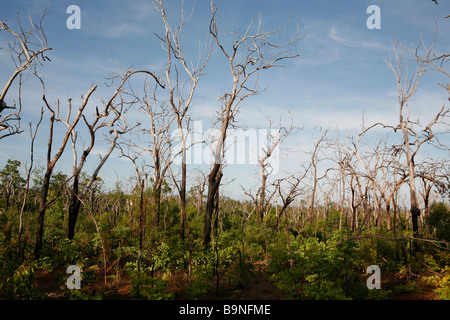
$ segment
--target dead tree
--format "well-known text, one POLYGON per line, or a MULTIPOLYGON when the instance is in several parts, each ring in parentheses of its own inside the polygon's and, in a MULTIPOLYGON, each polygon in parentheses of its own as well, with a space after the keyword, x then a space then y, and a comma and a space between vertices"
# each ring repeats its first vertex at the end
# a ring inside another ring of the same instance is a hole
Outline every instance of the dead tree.
POLYGON ((222 177, 222 166, 225 142, 230 124, 234 122, 238 112, 238 108, 247 97, 260 93, 258 78, 260 71, 278 67, 278 63, 284 60, 298 57, 298 54, 288 54, 301 39, 297 38, 281 44, 281 32, 284 28, 268 32, 262 31, 262 21, 260 16, 258 26, 254 25, 254 18, 243 34, 239 32, 234 34, 233 46, 226 48, 225 42, 219 32, 216 16, 217 8, 212 1, 212 17, 210 23, 210 32, 218 49, 219 53, 223 55, 231 73, 232 81, 231 89, 220 97, 222 104, 218 117, 220 136, 216 144, 214 152, 214 160, 208 179, 208 188, 203 236, 203 245, 208 248, 211 238, 211 218, 215 209, 214 200, 218 192, 222 177), (251 35, 251 30, 256 27, 256 31, 251 35))
POLYGON ((206 185, 207 180, 207 176, 204 172, 199 169, 194 169, 197 173, 194 178, 196 182, 196 184, 192 187, 190 191, 192 198, 192 205, 197 209, 197 213, 200 217, 203 213, 203 203, 204 193, 206 185))
POLYGON ((323 150, 325 146, 324 143, 327 143, 327 138, 328 130, 325 130, 321 135, 316 141, 314 145, 314 149, 310 152, 311 156, 311 160, 310 164, 312 173, 312 181, 311 198, 309 206, 309 220, 311 226, 315 221, 314 213, 316 198, 316 193, 318 184, 322 179, 326 178, 328 172, 332 168, 328 168, 322 175, 319 174, 319 170, 318 166, 321 161, 325 160, 325 157, 323 155, 323 150), (322 154, 322 157, 319 156, 322 154))
POLYGON ((346 212, 346 208, 345 204, 346 200, 346 187, 347 173, 346 169, 348 165, 348 162, 351 157, 351 152, 349 152, 341 142, 339 131, 338 127, 336 131, 337 135, 336 140, 330 144, 330 148, 333 150, 332 155, 328 160, 335 162, 335 166, 330 169, 338 171, 338 175, 335 181, 339 182, 340 192, 341 192, 340 199, 340 209, 339 230, 341 230, 343 225, 343 217, 346 212))
POLYGON ((121 157, 124 157, 130 160, 133 164, 136 174, 136 181, 137 179, 136 187, 139 191, 139 248, 137 262, 137 268, 140 273, 141 269, 141 264, 143 248, 145 236, 147 216, 147 209, 145 193, 147 189, 148 178, 148 174, 145 167, 145 161, 143 164, 139 164, 139 159, 142 159, 143 157, 141 153, 131 150, 130 146, 133 144, 129 143, 126 153, 121 144, 118 145, 121 152, 121 157))
POLYGON ((188 23, 191 17, 184 18, 184 3, 182 3, 181 20, 178 27, 174 28, 170 25, 161 0, 152 2, 156 9, 160 14, 164 24, 165 32, 164 36, 158 36, 167 55, 167 65, 165 69, 165 80, 169 94, 168 100, 175 118, 179 135, 181 150, 181 181, 177 181, 173 175, 172 176, 180 197, 180 237, 184 240, 186 224, 186 215, 185 211, 186 203, 186 196, 187 172, 186 163, 187 151, 190 146, 187 142, 186 132, 188 132, 189 117, 188 114, 194 102, 194 95, 203 72, 208 62, 212 52, 212 41, 207 40, 195 65, 185 55, 185 51, 182 44, 182 33, 184 25, 188 23), (182 73, 184 73, 187 79, 183 79, 182 73))
POLYGON ((40 125, 43 119, 44 110, 41 109, 40 117, 38 122, 33 131, 32 124, 29 124, 30 130, 30 136, 31 140, 30 149, 30 162, 29 166, 26 171, 26 182, 23 200, 21 208, 19 212, 19 219, 18 242, 18 253, 21 254, 21 242, 23 226, 23 215, 28 198, 30 187, 31 174, 32 174, 34 162, 34 145, 37 133, 40 125))
POLYGON ((60 119, 59 110, 59 101, 56 102, 57 110, 56 112, 49 104, 46 98, 45 91, 45 85, 44 88, 43 100, 47 108, 51 112, 49 132, 49 138, 47 146, 47 152, 46 167, 42 183, 39 200, 39 209, 37 227, 35 249, 35 258, 38 260, 42 246, 42 242, 44 231, 44 220, 47 207, 52 203, 47 198, 50 185, 50 181, 55 166, 61 157, 64 151, 70 136, 80 120, 90 98, 98 86, 94 85, 87 91, 77 112, 74 118, 70 119, 72 105, 69 103, 66 121, 69 125, 63 137, 60 145, 56 153, 52 157, 52 153, 54 138, 54 130, 55 120, 60 119))
POLYGON ((394 237, 396 237, 397 229, 396 224, 398 208, 395 201, 395 198, 403 184, 407 183, 408 175, 407 177, 407 172, 400 167, 400 163, 398 163, 397 159, 393 159, 386 161, 380 169, 381 175, 381 181, 375 184, 385 205, 385 210, 387 221, 387 229, 389 230, 393 229, 394 233, 394 237), (395 205, 393 206, 394 214, 392 218, 391 208, 392 208, 391 204, 395 205))
POLYGON ((17 15, 18 31, 11 29, 8 25, 6 20, 0 19, 0 33, 4 31, 12 36, 12 41, 7 43, 8 50, 14 63, 15 69, 0 93, 0 140, 9 136, 21 133, 22 131, 20 125, 22 106, 21 98, 22 74, 25 70, 29 69, 36 73, 36 67, 49 59, 45 54, 52 49, 47 46, 47 41, 43 27, 43 21, 48 13, 48 11, 44 9, 32 16, 29 11, 29 18, 30 28, 26 31, 22 26, 18 11, 17 15), (17 77, 19 77, 18 106, 8 106, 5 99, 8 92, 17 77), (32 21, 39 14, 39 25, 32 21), (3 115, 1 114, 8 109, 12 111, 3 115))
POLYGON ((173 160, 172 155, 172 141, 169 130, 174 119, 170 114, 170 111, 164 102, 159 101, 157 97, 157 84, 151 91, 149 82, 145 87, 144 95, 142 98, 136 97, 136 101, 139 105, 139 111, 146 115, 146 117, 139 126, 140 135, 135 139, 139 143, 134 143, 133 147, 149 155, 151 159, 151 164, 147 164, 152 168, 152 187, 154 211, 152 219, 152 223, 154 227, 159 228, 160 221, 162 189, 166 178, 167 172, 173 160), (149 137, 147 141, 146 137, 149 137))
MULTIPOLYGON (((420 196, 422 197, 424 212, 422 223, 428 219, 430 212, 430 208, 432 197, 432 190, 435 190, 439 192, 439 187, 448 183, 449 178, 445 169, 449 167, 449 160, 443 160, 439 161, 435 159, 427 159, 417 164, 417 175, 421 183, 422 187, 419 191, 420 196)), ((428 238, 429 234, 428 224, 426 224, 426 235, 428 238)))
MULTIPOLYGON (((309 168, 306 168, 304 172, 296 175, 292 175, 288 177, 275 181, 276 189, 281 200, 282 204, 281 210, 277 214, 277 219, 275 224, 274 229, 278 229, 280 224, 282 215, 286 211, 289 206, 296 198, 302 194, 303 190, 300 186, 301 182, 306 176, 308 172, 309 168), (287 188, 282 186, 287 183, 287 188)), ((288 218, 286 216, 286 221, 288 218)))
MULTIPOLYGON (((75 234, 75 229, 82 201, 97 178, 99 172, 112 152, 115 148, 119 133, 123 134, 131 130, 133 127, 129 128, 124 118, 125 111, 123 100, 117 103, 116 99, 122 94, 125 85, 132 76, 138 74, 142 74, 150 75, 159 83, 158 79, 149 71, 141 70, 136 71, 129 69, 124 75, 112 77, 114 81, 117 77, 121 83, 118 85, 108 101, 102 101, 104 107, 99 110, 97 106, 90 122, 86 115, 82 114, 83 121, 89 136, 89 145, 83 151, 79 160, 77 154, 77 141, 78 133, 75 129, 71 132, 73 159, 73 179, 70 204, 69 207, 69 220, 67 234, 69 240, 73 239, 75 234), (80 175, 88 157, 96 144, 100 133, 109 128, 109 133, 112 137, 109 148, 106 154, 100 156, 100 160, 89 181, 82 191, 80 189, 80 175)), ((66 119, 56 119, 70 128, 69 117, 66 119)), ((71 99, 69 99, 69 110, 72 108, 71 103, 71 99)))
MULTIPOLYGON (((49 137, 47 148, 47 161, 41 189, 37 231, 35 249, 35 257, 39 258, 39 252, 42 247, 42 241, 44 230, 44 220, 46 209, 56 198, 48 201, 47 197, 53 170, 63 153, 70 138, 75 136, 75 129, 82 118, 84 119, 85 123, 88 127, 91 138, 91 142, 87 149, 84 150, 80 164, 74 167, 74 175, 69 178, 66 182, 79 174, 86 160, 95 143, 95 131, 104 126, 101 121, 106 120, 96 111, 96 119, 90 124, 87 121, 84 112, 93 93, 99 87, 93 84, 82 98, 81 104, 73 119, 72 116, 72 103, 70 98, 68 102, 67 114, 65 118, 60 118, 60 102, 56 100, 56 110, 50 106, 46 98, 44 82, 40 79, 43 86, 43 100, 47 108, 51 114, 50 120, 49 137), (52 156, 52 152, 54 140, 54 129, 55 121, 63 123, 68 127, 62 137, 61 142, 57 152, 52 156)), ((117 96, 121 91, 123 86, 131 75, 142 72, 151 75, 158 83, 159 81, 151 72, 145 71, 135 71, 129 70, 122 79, 122 81, 110 99, 105 105, 104 113, 114 113, 118 110, 112 111, 115 109, 114 102, 117 96)), ((119 131, 117 129, 113 129, 115 136, 107 156, 103 157, 85 188, 84 194, 74 194, 78 199, 83 198, 86 193, 95 181, 99 171, 105 162, 114 147, 117 140, 119 131)), ((77 211, 73 210, 73 214, 79 212, 79 205, 77 211)), ((71 228, 76 226, 72 221, 71 228)))
MULTIPOLYGON (((350 185, 351 195, 350 202, 352 214, 351 219, 351 231, 354 233, 359 224, 358 209, 367 195, 362 189, 362 178, 359 172, 352 163, 348 163, 347 168, 347 172, 348 170, 350 176, 350 180, 349 187, 350 185)), ((367 192, 367 187, 365 191, 367 192)))
POLYGON ((277 192, 277 184, 272 184, 273 189, 269 191, 270 184, 268 179, 275 169, 272 162, 274 161, 278 162, 280 155, 280 148, 283 141, 291 135, 301 129, 293 125, 293 120, 291 116, 290 123, 288 126, 283 126, 280 120, 276 128, 273 128, 273 121, 269 118, 269 126, 266 137, 263 137, 268 141, 260 141, 260 147, 257 153, 257 162, 260 178, 260 187, 254 192, 244 190, 244 193, 251 198, 255 206, 255 211, 262 224, 267 207, 271 202, 272 199, 277 192))
MULTIPOLYGON (((352 142, 352 146, 349 150, 358 160, 362 167, 359 171, 361 176, 365 178, 370 183, 372 192, 368 193, 362 201, 364 211, 366 211, 367 205, 367 197, 372 193, 377 199, 377 205, 378 215, 377 222, 380 218, 381 210, 381 202, 384 198, 386 206, 387 224, 388 229, 391 229, 391 223, 390 204, 394 196, 403 183, 406 177, 402 176, 399 180, 395 179, 398 175, 397 169, 399 165, 397 159, 391 157, 389 148, 384 144, 382 139, 372 148, 365 151, 360 145, 360 137, 356 142, 352 142), (389 178, 392 174, 394 177, 394 182, 389 178), (394 169, 390 168, 394 165, 394 169)), ((370 217, 365 213, 365 219, 368 223, 368 227, 370 230, 370 217)), ((396 231, 394 228, 394 235, 396 231)))
MULTIPOLYGON (((424 43, 421 44, 425 52, 424 56, 420 55, 419 48, 415 49, 409 49, 396 42, 394 44, 395 62, 387 61, 387 64, 394 74, 397 86, 399 110, 399 120, 396 126, 388 125, 381 123, 377 123, 364 130, 361 134, 364 134, 373 128, 379 126, 390 129, 397 133, 398 130, 401 133, 402 143, 393 146, 396 150, 405 156, 407 169, 408 181, 410 192, 410 209, 412 220, 413 235, 416 240, 414 242, 415 251, 420 250, 420 245, 417 238, 419 235, 418 219, 421 213, 419 207, 416 184, 416 170, 415 159, 422 145, 427 144, 433 144, 436 148, 448 149, 439 142, 439 132, 435 132, 435 129, 438 125, 449 126, 445 121, 448 116, 449 110, 444 104, 434 117, 424 128, 420 125, 420 121, 414 121, 411 117, 411 111, 409 107, 409 102, 411 98, 417 90, 419 82, 423 75, 429 71, 436 71, 442 74, 447 78, 450 78, 450 74, 444 69, 445 63, 449 60, 450 55, 446 54, 439 56, 434 55, 433 50, 434 40, 432 46, 428 49, 424 43), (417 65, 416 68, 412 74, 408 73, 408 60, 400 54, 400 50, 412 56, 417 65)), ((439 84, 447 90, 450 97, 450 85, 439 84)))

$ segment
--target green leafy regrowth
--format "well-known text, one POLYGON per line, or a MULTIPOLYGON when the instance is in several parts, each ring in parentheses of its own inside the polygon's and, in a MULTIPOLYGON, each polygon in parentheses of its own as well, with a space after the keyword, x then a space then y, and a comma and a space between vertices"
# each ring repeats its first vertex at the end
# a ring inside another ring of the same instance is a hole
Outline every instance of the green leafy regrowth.
POLYGON ((362 267, 360 259, 361 253, 355 242, 343 239, 341 233, 336 233, 327 243, 321 242, 316 238, 310 238, 304 239, 303 243, 297 243, 295 251, 290 254, 285 251, 276 249, 272 254, 272 258, 269 269, 273 279, 279 288, 287 292, 290 298, 311 299, 321 300, 336 299, 340 300, 351 299, 364 299, 368 293, 366 285, 362 280, 362 267))
POLYGON ((450 211, 446 205, 442 203, 435 203, 431 208, 430 214, 427 220, 428 225, 429 225, 434 236, 438 239, 450 243, 450 211))
POLYGON ((166 281, 160 278, 155 278, 148 276, 142 275, 132 280, 132 284, 131 293, 132 297, 137 299, 156 300, 170 300, 175 298, 174 293, 168 291, 169 288, 166 281))

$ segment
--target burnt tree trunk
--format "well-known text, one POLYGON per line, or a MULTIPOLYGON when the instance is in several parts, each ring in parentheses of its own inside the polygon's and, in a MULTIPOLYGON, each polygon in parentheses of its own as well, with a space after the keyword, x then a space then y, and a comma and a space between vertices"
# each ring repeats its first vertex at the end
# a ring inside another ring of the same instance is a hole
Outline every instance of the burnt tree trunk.
POLYGON ((48 193, 50 186, 50 180, 52 173, 52 167, 47 169, 47 170, 44 176, 43 183, 41 190, 39 202, 39 209, 37 225, 37 230, 35 248, 35 259, 39 259, 40 255, 40 251, 42 248, 44 229, 44 222, 45 214, 47 206, 47 199, 48 193))
POLYGON ((81 206, 81 202, 79 198, 79 177, 77 174, 74 178, 74 179, 69 207, 68 214, 68 225, 67 236, 69 240, 73 240, 75 235, 75 229, 77 220, 81 206))
POLYGON ((159 231, 160 220, 161 206, 161 190, 162 188, 160 183, 157 183, 154 187, 153 194, 154 210, 153 221, 153 226, 159 231))
POLYGON ((215 197, 218 192, 222 176, 221 168, 221 164, 216 163, 213 168, 208 178, 208 194, 206 203, 206 207, 204 223, 203 242, 204 247, 208 247, 211 240, 211 223, 212 215, 215 209, 215 197))
POLYGON ((137 266, 139 273, 141 270, 141 263, 143 248, 144 239, 145 235, 146 219, 147 214, 146 209, 146 203, 145 199, 144 192, 145 181, 143 179, 140 183, 140 202, 139 206, 140 210, 139 219, 139 249, 137 262, 137 266))
POLYGON ((185 158, 183 155, 182 172, 182 180, 180 188, 180 236, 183 241, 185 237, 186 219, 186 209, 185 211, 186 205, 186 163, 185 158))

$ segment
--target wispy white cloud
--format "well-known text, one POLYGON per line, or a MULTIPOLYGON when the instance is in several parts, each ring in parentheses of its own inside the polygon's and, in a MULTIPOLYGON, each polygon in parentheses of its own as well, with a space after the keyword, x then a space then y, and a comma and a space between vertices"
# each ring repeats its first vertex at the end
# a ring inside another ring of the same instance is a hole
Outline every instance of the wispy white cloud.
POLYGON ((328 37, 343 46, 354 48, 365 48, 372 49, 385 50, 385 46, 384 45, 377 42, 373 42, 347 39, 339 35, 336 29, 336 27, 331 27, 328 33, 328 37))
POLYGON ((133 1, 132 5, 124 5, 124 1, 108 1, 108 5, 104 10, 100 12, 86 8, 84 15, 85 24, 83 27, 88 33, 108 38, 121 38, 133 36, 139 36, 148 33, 149 27, 155 19, 154 18, 156 13, 150 1, 144 1, 133 1))
POLYGON ((120 38, 130 36, 134 36, 146 34, 142 24, 131 22, 122 22, 110 23, 110 21, 102 21, 94 24, 89 24, 87 28, 88 32, 93 34, 98 35, 109 38, 120 38))

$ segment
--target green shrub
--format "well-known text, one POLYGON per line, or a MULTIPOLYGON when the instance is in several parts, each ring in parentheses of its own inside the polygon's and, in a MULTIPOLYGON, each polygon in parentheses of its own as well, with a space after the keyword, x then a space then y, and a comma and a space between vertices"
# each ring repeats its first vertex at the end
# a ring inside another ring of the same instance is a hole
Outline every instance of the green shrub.
POLYGON ((167 281, 160 278, 155 278, 141 275, 141 277, 136 278, 132 280, 132 284, 131 293, 132 297, 137 299, 154 300, 171 300, 175 298, 174 293, 168 292, 169 287, 167 285, 167 281))
POLYGON ((186 287, 185 292, 185 293, 189 299, 197 300, 200 299, 204 298, 207 294, 209 292, 214 288, 213 284, 207 281, 192 281, 190 285, 186 287))
POLYGON ((271 280, 274 281, 277 287, 288 294, 287 299, 297 299, 301 297, 303 291, 303 287, 305 283, 306 269, 305 259, 300 254, 296 253, 290 255, 280 250, 280 251, 277 250, 272 253, 272 258, 268 270, 271 280))
POLYGON ((401 284, 394 286, 394 290, 397 292, 401 293, 414 292, 418 291, 419 289, 415 281, 411 280, 407 280, 404 284, 401 284))
POLYGON ((392 291, 390 290, 377 289, 373 290, 369 290, 368 293, 368 300, 388 300, 389 296, 389 293, 390 295, 392 291))
POLYGON ((89 293, 82 290, 78 290, 74 289, 70 291, 68 300, 102 300, 102 294, 97 294, 93 295, 89 293))
POLYGON ((435 275, 421 278, 427 283, 436 287, 434 290, 435 293, 438 294, 440 300, 450 300, 450 266, 446 266, 440 270, 443 275, 442 277, 435 275))
MULTIPOLYGON (((35 271, 34 266, 26 263, 23 263, 17 268, 8 274, 3 272, 1 276, 5 276, 3 281, 0 281, 0 296, 1 296, 7 299, 32 299, 38 295, 36 288, 35 275, 35 271)), ((7 271, 6 269, 1 271, 7 271)))
POLYGON ((276 248, 271 254, 271 260, 269 266, 269 271, 271 278, 279 288, 287 293, 289 298, 314 299, 318 300, 335 299, 341 300, 350 299, 364 299, 367 295, 367 288, 364 281, 361 278, 361 253, 355 242, 343 239, 342 233, 336 233, 325 243, 320 241, 316 238, 306 238, 297 251, 290 254, 286 253, 282 248, 276 248))
POLYGON ((312 277, 307 281, 311 281, 309 285, 305 286, 304 291, 302 295, 304 299, 321 300, 351 300, 351 298, 347 295, 342 287, 337 286, 331 281, 323 279, 321 281, 317 281, 312 277))
POLYGON ((441 203, 437 203, 432 205, 428 219, 427 217, 427 222, 436 238, 450 243, 450 211, 445 204, 441 203))

